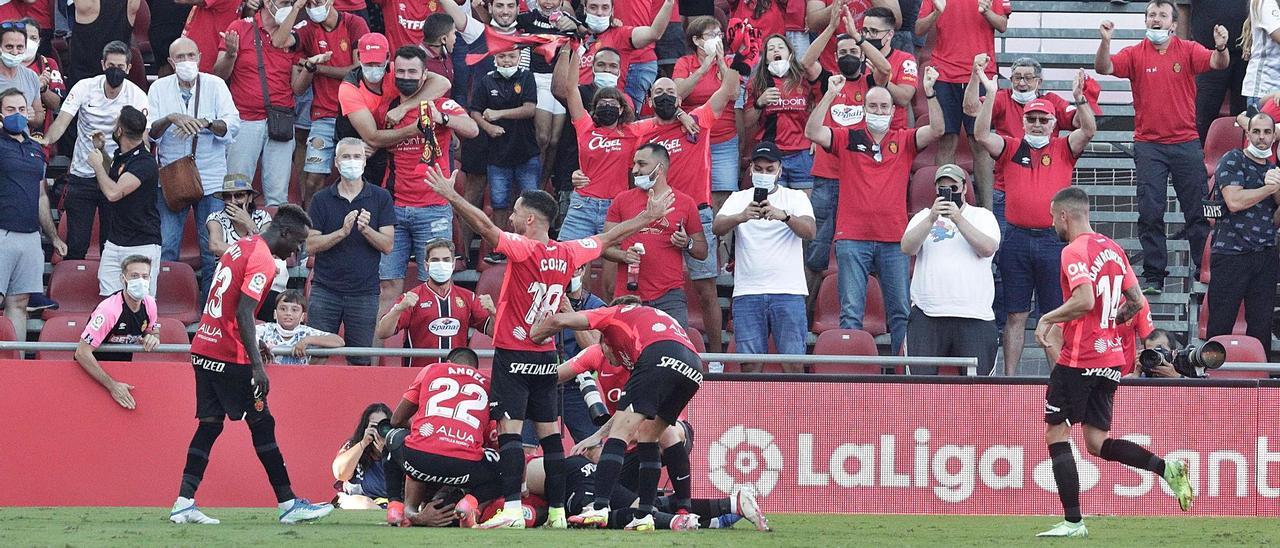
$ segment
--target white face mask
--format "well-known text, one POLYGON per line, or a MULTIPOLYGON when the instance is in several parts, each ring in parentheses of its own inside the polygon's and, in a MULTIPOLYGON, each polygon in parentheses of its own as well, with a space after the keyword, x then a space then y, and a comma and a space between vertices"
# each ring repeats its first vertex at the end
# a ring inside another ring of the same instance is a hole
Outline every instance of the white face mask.
POLYGON ((12 54, 5 52, 0 52, 0 59, 7 68, 16 68, 22 66, 24 62, 23 55, 17 54, 12 54))
POLYGON ((452 261, 448 262, 443 262, 438 261, 428 263, 428 272, 431 280, 438 284, 443 284, 447 282, 451 279, 454 269, 454 264, 452 261))
POLYGON ((653 176, 654 176, 659 168, 656 165, 649 175, 634 175, 633 180, 636 187, 642 190, 647 191, 653 187, 657 183, 653 176))
POLYGON ((364 160, 342 160, 338 162, 338 168, 340 176, 345 180, 353 181, 361 178, 364 172, 365 164, 364 160))
POLYGON ((278 9, 273 15, 274 20, 277 25, 283 25, 285 22, 291 10, 291 7, 287 6, 278 9))
POLYGON ((582 275, 578 275, 571 278, 570 285, 570 292, 573 293, 578 292, 582 287, 582 275))
POLYGON ((768 62, 768 69, 770 73, 777 77, 781 77, 785 76, 790 67, 790 61, 786 58, 768 62))
POLYGON ((751 181, 754 188, 762 188, 772 192, 775 187, 778 174, 757 173, 753 172, 751 175, 751 181))
POLYGON ((199 71, 198 62, 194 61, 184 61, 175 63, 175 73, 180 80, 184 82, 190 82, 196 79, 199 71))
POLYGON ((495 69, 502 77, 506 78, 510 78, 519 70, 519 66, 505 67, 496 66, 495 69))
POLYGON ((1271 157, 1273 153, 1272 148, 1256 148, 1251 142, 1245 149, 1246 154, 1258 159, 1266 159, 1271 157))
POLYGON ((23 57, 24 64, 28 64, 32 62, 38 54, 38 50, 40 45, 40 40, 37 38, 29 38, 27 42, 27 47, 23 57))
POLYGON ((616 88, 620 76, 611 73, 603 72, 594 72, 594 82, 597 88, 601 89, 606 88, 616 88))
POLYGON ((319 6, 317 7, 307 7, 307 14, 311 21, 317 23, 321 23, 327 18, 329 11, 329 6, 319 6))
POLYGON ((1045 147, 1049 143, 1050 137, 1048 136, 1038 136, 1029 134, 1025 134, 1024 139, 1031 147, 1038 149, 1045 147))
POLYGON ((1024 92, 1016 90, 1011 90, 1011 96, 1013 100, 1020 104, 1026 104, 1037 97, 1037 92, 1034 90, 1024 92))
POLYGON ((717 36, 713 38, 704 40, 700 48, 703 54, 710 56, 715 54, 720 47, 722 42, 721 38, 717 36))
POLYGON ((386 72, 386 66, 377 66, 363 65, 361 66, 363 77, 369 82, 375 84, 380 83, 384 77, 386 72))
POLYGON ((1147 29, 1146 34, 1146 38, 1154 44, 1157 45, 1162 45, 1169 41, 1172 32, 1168 29, 1147 29))
POLYGON ((149 282, 147 279, 139 278, 131 279, 126 281, 126 293, 132 299, 140 301, 149 293, 149 282))
POLYGON ((608 29, 611 24, 611 18, 606 16, 598 16, 589 13, 585 15, 584 22, 591 31, 595 33, 601 33, 608 29))
POLYGON ((887 115, 867 113, 865 116, 866 127, 873 133, 884 133, 888 131, 892 119, 892 115, 887 115))

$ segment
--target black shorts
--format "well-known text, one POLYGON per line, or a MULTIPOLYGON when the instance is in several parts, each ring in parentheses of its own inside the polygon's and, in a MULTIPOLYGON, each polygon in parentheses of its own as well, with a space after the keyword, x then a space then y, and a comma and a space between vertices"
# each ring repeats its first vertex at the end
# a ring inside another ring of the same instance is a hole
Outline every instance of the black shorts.
POLYGON ((557 375, 556 369, 559 363, 556 351, 536 352, 495 349, 493 361, 493 372, 490 393, 491 416, 514 420, 530 420, 536 422, 554 422, 560 417, 557 375))
POLYGON ((669 425, 676 424, 678 418, 700 387, 705 371, 698 355, 687 347, 674 341, 659 341, 644 348, 616 405, 617 409, 636 412, 649 419, 659 418, 669 425))
POLYGON ((397 459, 407 477, 432 486, 463 488, 475 495, 478 501, 487 501, 496 498, 501 490, 500 478, 496 456, 492 458, 488 456, 477 461, 470 461, 421 451, 408 447, 400 447, 392 452, 391 459, 397 459))
POLYGON ((489 142, 486 134, 482 133, 475 138, 462 140, 460 147, 460 170, 464 173, 474 175, 486 175, 488 163, 488 150, 489 142))
POLYGON ((225 416, 231 420, 250 418, 257 414, 269 414, 265 399, 255 399, 252 381, 252 366, 225 362, 192 353, 191 360, 195 374, 196 394, 196 418, 221 418, 225 416))
POLYGON ((1084 369, 1067 367, 1058 365, 1051 372, 1046 394, 1044 421, 1048 424, 1055 425, 1068 421, 1073 424, 1086 424, 1104 431, 1110 431, 1113 399, 1121 377, 1121 372, 1119 367, 1084 369))

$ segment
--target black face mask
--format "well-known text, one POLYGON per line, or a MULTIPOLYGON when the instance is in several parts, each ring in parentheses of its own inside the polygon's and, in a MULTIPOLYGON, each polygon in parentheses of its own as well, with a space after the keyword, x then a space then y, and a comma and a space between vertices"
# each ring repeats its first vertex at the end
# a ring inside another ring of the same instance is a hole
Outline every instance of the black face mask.
POLYGON ((117 154, 123 152, 120 147, 121 143, 122 136, 119 131, 114 131, 112 135, 112 140, 116 143, 117 147, 117 154))
POLYGON ((126 74, 124 70, 118 67, 110 67, 104 71, 106 82, 110 88, 117 88, 121 86, 126 77, 126 74))
POLYGON ((655 114, 661 119, 666 120, 671 120, 676 116, 677 108, 677 99, 674 95, 666 94, 653 96, 653 105, 655 114))
POLYGON ((421 88, 421 82, 415 79, 401 78, 396 77, 395 80, 395 85, 400 94, 407 97, 413 96, 421 88))
POLYGON ((877 50, 881 50, 883 47, 883 38, 876 38, 874 39, 870 38, 866 38, 865 41, 867 43, 877 50))
POLYGON ((864 68, 864 63, 862 59, 856 56, 850 55, 842 55, 837 60, 837 65, 842 75, 847 79, 854 79, 858 78, 862 75, 864 68))
POLYGON ((619 120, 621 116, 621 109, 611 104, 603 104, 596 107, 592 115, 593 120, 597 126, 610 126, 616 124, 619 120))

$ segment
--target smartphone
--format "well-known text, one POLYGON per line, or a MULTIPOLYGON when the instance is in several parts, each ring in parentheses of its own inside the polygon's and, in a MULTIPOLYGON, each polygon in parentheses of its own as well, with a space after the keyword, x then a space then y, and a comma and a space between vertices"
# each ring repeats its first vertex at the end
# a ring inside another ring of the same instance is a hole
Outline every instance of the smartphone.
POLYGON ((754 188, 753 201, 757 203, 764 203, 767 199, 769 193, 767 189, 759 187, 754 188))
POLYGON ((951 202, 959 208, 960 204, 955 192, 950 187, 942 187, 937 189, 937 196, 951 202))

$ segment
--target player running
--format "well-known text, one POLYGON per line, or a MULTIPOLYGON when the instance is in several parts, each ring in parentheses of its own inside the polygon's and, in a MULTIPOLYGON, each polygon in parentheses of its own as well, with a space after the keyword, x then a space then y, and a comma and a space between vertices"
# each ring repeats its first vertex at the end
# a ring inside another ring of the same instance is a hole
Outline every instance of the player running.
POLYGON ((661 468, 659 438, 668 427, 674 424, 700 386, 705 370, 684 329, 673 319, 662 311, 641 305, 635 296, 625 296, 614 300, 609 307, 580 312, 558 313, 535 327, 532 334, 533 341, 543 341, 564 329, 601 331, 603 347, 614 355, 609 359, 633 370, 616 405, 617 411, 598 433, 574 447, 575 454, 607 437, 598 466, 594 505, 574 517, 575 524, 603 528, 608 526, 610 497, 620 474, 628 441, 634 439, 639 463, 637 490, 639 504, 626 530, 653 530, 655 525, 652 513, 661 468))
POLYGON ((1094 232, 1090 225, 1088 195, 1079 187, 1068 187, 1057 192, 1050 203, 1054 228, 1060 238, 1069 243, 1062 252, 1061 281, 1065 303, 1042 317, 1036 329, 1036 340, 1044 347, 1049 347, 1048 333, 1055 324, 1063 324, 1063 343, 1056 365, 1051 372, 1045 404, 1046 437, 1055 481, 1066 519, 1038 537, 1088 537, 1088 531, 1082 520, 1079 496, 1079 478, 1070 443, 1072 423, 1082 423, 1088 452, 1094 456, 1153 472, 1163 477, 1175 494, 1183 512, 1191 508, 1193 496, 1184 461, 1162 459, 1139 445, 1126 440, 1109 438, 1113 398, 1126 361, 1116 323, 1126 323, 1142 310, 1146 302, 1123 249, 1111 239, 1094 232))
POLYGON ((218 524, 218 520, 208 517, 196 507, 194 497, 206 469, 211 449, 224 427, 224 416, 234 420, 246 419, 254 446, 278 501, 279 521, 288 524, 318 520, 328 515, 334 508, 328 504, 314 505, 304 499, 295 498, 283 457, 276 443, 275 422, 266 403, 270 385, 257 345, 254 319, 277 273, 275 259, 286 259, 296 253, 306 238, 312 222, 299 206, 286 204, 280 207, 270 227, 261 235, 244 238, 232 245, 219 260, 198 330, 191 346, 191 360, 195 375, 197 428, 188 450, 179 495, 171 510, 170 521, 177 523, 218 524))
POLYGON ((515 203, 510 219, 515 234, 501 231, 484 212, 469 203, 455 191, 456 172, 446 179, 438 169, 429 168, 425 180, 452 205, 456 213, 497 252, 508 257, 493 334, 495 351, 491 392, 496 411, 500 409, 499 446, 504 510, 480 526, 484 528, 525 528, 519 499, 525 472, 521 436, 524 420, 532 420, 546 460, 548 514, 547 527, 566 528, 564 508, 564 454, 560 431, 556 372, 558 359, 553 340, 531 338, 534 323, 557 311, 577 267, 599 258, 601 252, 673 211, 674 193, 651 194, 645 212, 599 235, 570 242, 557 242, 549 238, 550 227, 559 209, 555 199, 542 190, 524 191, 515 203))

